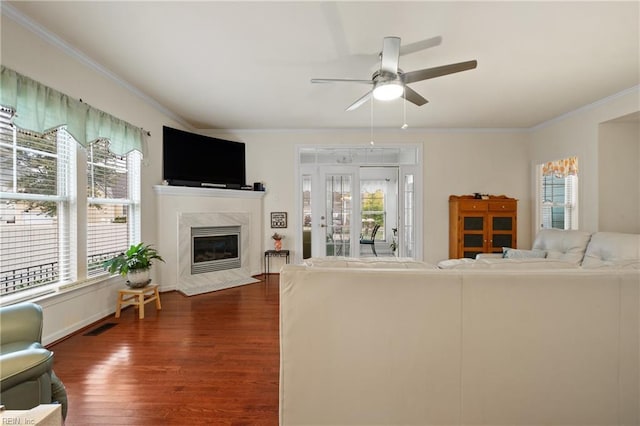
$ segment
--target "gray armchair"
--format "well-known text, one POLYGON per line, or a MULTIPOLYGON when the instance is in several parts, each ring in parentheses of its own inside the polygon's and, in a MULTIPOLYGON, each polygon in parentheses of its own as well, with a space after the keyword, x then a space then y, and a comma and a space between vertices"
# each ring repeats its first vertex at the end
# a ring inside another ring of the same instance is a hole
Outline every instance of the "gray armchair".
POLYGON ((53 353, 42 346, 41 342, 43 318, 41 306, 31 303, 22 303, 0 308, 0 403, 8 409, 19 410, 29 409, 41 404, 48 404, 57 402, 62 404, 63 417, 66 417, 67 402, 66 391, 63 385, 53 372, 53 353))

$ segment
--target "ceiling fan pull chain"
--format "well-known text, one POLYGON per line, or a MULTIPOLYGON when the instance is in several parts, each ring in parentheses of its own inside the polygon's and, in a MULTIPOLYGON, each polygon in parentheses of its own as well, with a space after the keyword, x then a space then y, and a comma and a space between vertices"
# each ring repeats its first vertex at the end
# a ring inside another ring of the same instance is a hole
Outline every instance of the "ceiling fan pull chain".
POLYGON ((406 130, 408 127, 408 125, 406 121, 406 86, 403 86, 403 97, 404 99, 402 103, 403 105, 403 124, 401 127, 402 130, 406 130))
POLYGON ((370 117, 370 145, 372 146, 374 145, 373 132, 373 120, 374 114, 373 110, 374 108, 373 103, 374 105, 374 100, 375 99, 371 98, 370 117))

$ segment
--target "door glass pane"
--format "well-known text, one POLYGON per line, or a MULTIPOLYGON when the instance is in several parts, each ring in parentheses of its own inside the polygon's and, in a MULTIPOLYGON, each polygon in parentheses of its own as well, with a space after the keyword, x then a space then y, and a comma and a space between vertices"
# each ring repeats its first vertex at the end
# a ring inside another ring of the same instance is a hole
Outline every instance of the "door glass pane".
POLYGON ((303 259, 307 259, 311 257, 312 237, 312 220, 311 197, 311 175, 302 175, 302 215, 303 233, 302 237, 303 245, 303 259))
POLYGON ((350 256, 350 245, 351 219, 352 208, 351 204, 352 196, 351 190, 352 186, 352 180, 350 175, 330 175, 326 177, 326 209, 327 213, 326 218, 326 256, 350 256))
POLYGON ((414 191, 414 174, 405 174, 403 179, 404 203, 402 239, 403 246, 399 256, 410 257, 414 257, 415 242, 414 239, 414 216, 415 212, 414 191))
POLYGON ((384 180, 378 181, 361 181, 361 205, 362 227, 362 234, 364 238, 370 239, 375 225, 380 225, 375 237, 376 240, 384 240, 386 234, 385 230, 386 218, 384 184, 384 180))

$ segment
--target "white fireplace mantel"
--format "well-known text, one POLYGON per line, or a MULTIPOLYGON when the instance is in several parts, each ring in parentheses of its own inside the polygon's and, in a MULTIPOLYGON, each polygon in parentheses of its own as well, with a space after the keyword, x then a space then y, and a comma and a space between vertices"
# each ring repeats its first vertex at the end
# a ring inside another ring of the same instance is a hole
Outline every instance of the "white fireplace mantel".
POLYGON ((157 216, 158 214, 157 230, 158 240, 155 244, 166 262, 154 265, 155 279, 163 291, 178 290, 188 295, 203 289, 217 290, 240 283, 241 279, 225 274, 242 273, 246 277, 256 276, 262 273, 263 241, 263 203, 264 191, 256 191, 159 185, 155 185, 157 216), (184 277, 185 266, 182 261, 185 242, 179 228, 185 226, 185 217, 201 225, 207 220, 217 227, 221 219, 226 226, 232 218, 237 220, 242 227, 243 239, 243 258, 241 270, 224 273, 207 273, 194 278, 184 277), (211 277, 211 283, 203 282, 211 277), (220 283, 220 276, 224 282, 220 283))
POLYGON ((207 197, 230 198, 260 199, 264 197, 265 193, 264 191, 254 191, 216 188, 200 187, 174 186, 164 185, 154 185, 154 191, 159 195, 193 197, 207 197))

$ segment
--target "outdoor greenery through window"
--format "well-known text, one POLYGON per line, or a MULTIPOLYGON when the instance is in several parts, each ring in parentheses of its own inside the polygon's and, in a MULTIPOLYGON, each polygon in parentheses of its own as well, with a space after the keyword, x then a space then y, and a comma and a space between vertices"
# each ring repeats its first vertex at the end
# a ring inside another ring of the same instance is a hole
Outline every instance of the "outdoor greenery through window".
POLYGON ((386 221, 385 200, 384 188, 381 187, 381 183, 379 188, 375 188, 375 182, 362 182, 361 200, 362 233, 366 238, 370 238, 373 229, 376 224, 380 226, 375 238, 377 240, 385 240, 385 225, 386 221))
POLYGON ((123 157, 115 156, 108 151, 106 141, 99 141, 86 150, 82 149, 62 126, 43 135, 17 129, 11 124, 12 112, 4 109, 0 113, 0 296, 47 285, 69 283, 83 280, 103 270, 96 269, 97 261, 133 243, 139 232, 139 207, 140 155, 135 151, 123 157), (88 208, 86 231, 78 225, 77 217, 85 217, 77 210, 88 208), (87 155, 87 173, 77 173, 76 161, 85 161, 87 155), (84 185, 88 187, 87 199, 77 188, 84 185), (83 241, 86 236, 87 247, 79 249, 76 241, 83 241), (116 230, 118 225, 124 225, 127 231, 116 230), (89 267, 79 268, 81 262, 89 267))

